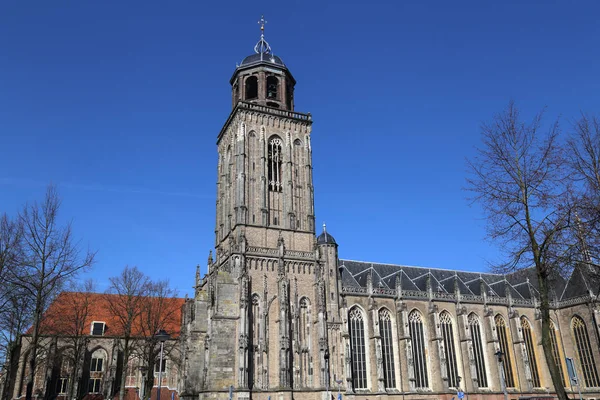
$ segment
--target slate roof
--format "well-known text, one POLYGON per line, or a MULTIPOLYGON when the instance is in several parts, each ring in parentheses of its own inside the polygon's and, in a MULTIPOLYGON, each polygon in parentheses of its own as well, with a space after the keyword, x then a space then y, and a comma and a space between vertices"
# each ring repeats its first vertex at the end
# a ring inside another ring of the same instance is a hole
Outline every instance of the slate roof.
MULTIPOLYGON (((426 292, 428 278, 433 291, 447 293, 455 293, 455 284, 461 294, 481 296, 483 290, 488 295, 504 298, 510 293, 512 299, 530 299, 534 297, 539 297, 537 276, 534 267, 524 269, 508 274, 483 273, 389 264, 339 259, 339 267, 342 278, 342 286, 348 288, 366 288, 368 275, 371 274, 373 288, 390 289, 396 289, 396 280, 400 279, 402 290, 408 290, 426 292)), ((581 291, 586 285, 571 284, 569 290, 565 290, 567 282, 559 277, 554 280, 554 292, 559 300, 580 296, 586 293, 581 291)))

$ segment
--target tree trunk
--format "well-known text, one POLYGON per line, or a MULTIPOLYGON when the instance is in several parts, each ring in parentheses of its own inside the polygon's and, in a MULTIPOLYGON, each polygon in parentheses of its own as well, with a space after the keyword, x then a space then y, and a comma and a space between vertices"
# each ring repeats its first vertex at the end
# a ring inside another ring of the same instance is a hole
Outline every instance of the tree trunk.
POLYGON ((122 365, 121 375, 120 379, 119 400, 124 400, 125 396, 125 385, 128 371, 127 371, 129 355, 129 342, 130 340, 128 336, 124 340, 124 347, 122 365))
POLYGON ((31 343, 32 349, 30 355, 29 366, 30 364, 30 370, 26 388, 26 400, 32 400, 33 396, 33 389, 35 376, 35 372, 37 365, 37 356, 39 336, 39 328, 41 313, 41 301, 39 291, 38 293, 34 318, 33 334, 31 343))
POLYGON ((542 346, 547 364, 552 380, 553 386, 559 400, 568 400, 567 394, 563 383, 563 379, 556 363, 562 360, 555 360, 550 335, 550 309, 548 287, 548 277, 538 269, 538 275, 540 298, 541 301, 540 308, 542 323, 542 333, 541 331, 542 346))

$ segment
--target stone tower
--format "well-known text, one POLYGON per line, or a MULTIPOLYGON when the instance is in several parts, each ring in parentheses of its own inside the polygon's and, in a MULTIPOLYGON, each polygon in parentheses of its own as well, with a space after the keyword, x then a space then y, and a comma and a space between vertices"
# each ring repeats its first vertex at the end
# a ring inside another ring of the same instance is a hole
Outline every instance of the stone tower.
MULTIPOLYGON (((197 274, 195 299, 188 301, 184 309, 183 334, 184 371, 181 396, 192 398, 227 398, 230 390, 235 398, 291 399, 294 391, 307 390, 312 398, 321 398, 329 385, 328 298, 337 298, 337 245, 330 240, 317 240, 315 233, 311 143, 312 115, 294 111, 294 78, 282 60, 272 52, 264 37, 264 21, 261 20, 261 36, 254 49, 255 53, 243 59, 231 77, 233 108, 217 138, 218 164, 215 239, 215 258, 209 257, 207 274, 203 279, 197 274), (325 271, 335 270, 332 276, 325 271)), ((337 301, 329 310, 338 312, 337 301)))

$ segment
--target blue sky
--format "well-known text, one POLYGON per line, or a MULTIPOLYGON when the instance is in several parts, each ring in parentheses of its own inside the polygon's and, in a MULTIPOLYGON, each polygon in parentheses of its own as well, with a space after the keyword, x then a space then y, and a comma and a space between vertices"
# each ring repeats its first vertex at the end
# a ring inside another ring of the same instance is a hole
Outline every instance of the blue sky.
POLYGON ((63 198, 62 217, 71 220, 83 244, 98 250, 97 264, 90 275, 98 280, 100 289, 126 265, 136 265, 153 278, 168 277, 181 294, 191 293, 196 263, 204 268, 209 249, 213 246, 216 181, 216 137, 231 108, 229 80, 237 63, 250 54, 259 36, 257 20, 265 13, 267 40, 296 77, 296 110, 313 113, 313 159, 317 218, 338 240, 341 258, 482 271, 501 257, 494 243, 485 241, 485 225, 480 208, 469 204, 465 187, 466 161, 480 142, 479 127, 514 99, 527 117, 547 106, 547 123, 559 116, 565 131, 581 111, 598 112, 600 105, 598 1, 476 1, 302 2, 103 1, 25 2, 13 0, 0 2, 0 212, 14 213, 26 202, 42 198, 47 183, 56 183, 63 198))

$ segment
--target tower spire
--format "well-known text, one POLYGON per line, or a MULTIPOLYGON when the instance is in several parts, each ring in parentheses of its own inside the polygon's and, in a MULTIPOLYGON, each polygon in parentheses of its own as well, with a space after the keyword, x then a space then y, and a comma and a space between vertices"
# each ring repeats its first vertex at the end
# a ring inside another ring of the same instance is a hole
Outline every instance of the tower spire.
POLYGON ((260 20, 258 22, 259 26, 260 24, 261 35, 259 40, 257 43, 254 48, 255 52, 261 55, 261 60, 263 60, 263 55, 267 54, 271 54, 271 50, 270 46, 264 37, 264 33, 265 25, 268 22, 264 19, 264 15, 262 15, 260 20))

